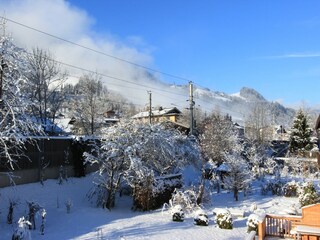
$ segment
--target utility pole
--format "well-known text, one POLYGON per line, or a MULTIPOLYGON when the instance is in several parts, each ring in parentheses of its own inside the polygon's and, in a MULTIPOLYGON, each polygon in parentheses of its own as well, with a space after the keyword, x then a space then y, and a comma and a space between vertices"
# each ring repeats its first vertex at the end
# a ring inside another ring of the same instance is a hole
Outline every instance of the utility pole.
POLYGON ((3 80, 4 70, 3 72, 4 68, 8 65, 4 64, 3 56, 1 55, 0 54, 1 59, 0 74, 0 101, 2 101, 3 93, 3 80))
POLYGON ((153 123, 152 122, 152 95, 151 91, 148 91, 149 97, 149 124, 153 123))
POLYGON ((194 108, 194 104, 195 104, 193 100, 193 85, 191 81, 189 83, 189 95, 190 111, 190 135, 193 135, 194 133, 194 114, 193 110, 194 108))
POLYGON ((0 101, 2 101, 2 95, 3 81, 3 71, 2 66, 3 60, 1 59, 0 74, 0 101))

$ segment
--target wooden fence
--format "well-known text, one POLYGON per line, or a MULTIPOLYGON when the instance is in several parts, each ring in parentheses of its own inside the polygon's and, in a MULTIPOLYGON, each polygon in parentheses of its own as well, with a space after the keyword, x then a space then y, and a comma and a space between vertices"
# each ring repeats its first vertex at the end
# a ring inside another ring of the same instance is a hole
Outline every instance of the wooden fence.
POLYGON ((97 168, 89 166, 85 166, 84 162, 83 153, 90 150, 90 140, 75 139, 70 137, 40 137, 32 139, 32 143, 26 142, 24 152, 25 156, 21 156, 18 160, 18 163, 13 171, 5 166, 0 166, 0 187, 4 187, 11 184, 6 173, 11 172, 14 176, 15 184, 21 184, 39 181, 43 174, 44 179, 53 178, 58 178, 60 166, 63 166, 68 172, 68 176, 72 176, 79 177, 84 176, 88 172, 94 171, 97 168))

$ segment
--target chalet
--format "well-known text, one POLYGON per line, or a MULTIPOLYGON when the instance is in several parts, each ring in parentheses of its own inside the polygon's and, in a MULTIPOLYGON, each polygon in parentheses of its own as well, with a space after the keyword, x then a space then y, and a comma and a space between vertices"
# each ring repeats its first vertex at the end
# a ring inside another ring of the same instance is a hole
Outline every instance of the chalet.
POLYGON ((106 118, 113 119, 118 118, 118 116, 114 110, 109 110, 105 112, 104 111, 103 116, 106 118))
POLYGON ((112 126, 120 122, 120 119, 118 114, 113 110, 108 110, 110 111, 107 111, 103 113, 105 126, 110 127, 108 126, 112 126))
MULTIPOLYGON (((169 108, 164 108, 160 107, 159 109, 151 111, 151 120, 153 123, 158 122, 164 122, 166 121, 177 122, 178 119, 181 114, 181 111, 175 107, 169 108)), ((140 121, 144 123, 148 123, 149 122, 150 112, 148 111, 144 111, 146 112, 141 112, 133 116, 132 119, 134 119, 140 121)))

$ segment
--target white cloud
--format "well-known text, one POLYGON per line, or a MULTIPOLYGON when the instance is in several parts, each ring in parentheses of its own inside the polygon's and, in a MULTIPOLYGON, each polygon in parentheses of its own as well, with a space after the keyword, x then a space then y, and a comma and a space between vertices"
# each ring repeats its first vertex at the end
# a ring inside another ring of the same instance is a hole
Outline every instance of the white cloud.
POLYGON ((283 58, 316 58, 320 57, 320 52, 307 52, 303 53, 296 53, 280 55, 274 56, 270 56, 266 58, 269 58, 273 59, 280 58, 278 59, 283 58))
MULTIPOLYGON (((25 25, 54 35, 77 43, 78 44, 91 48, 128 61, 153 68, 152 48, 139 36, 129 36, 124 39, 120 39, 112 33, 102 33, 92 31, 95 20, 83 10, 75 7, 64 0, 5 0, 0 2, 0 9, 4 11, 7 18, 25 25)), ((55 58, 59 61, 74 65, 128 81, 137 82, 155 87, 155 83, 150 84, 150 75, 145 74, 145 70, 122 61, 99 54, 59 40, 8 21, 6 31, 12 35, 16 44, 31 51, 32 48, 39 47, 50 51, 55 58)), ((108 78, 103 78, 108 88, 126 93, 125 96, 139 103, 143 103, 148 101, 146 92, 150 88, 138 86, 125 82, 108 78), (126 86, 126 88, 120 87, 118 85, 126 86)), ((79 71, 72 69, 68 69, 69 74, 80 75, 79 71)))

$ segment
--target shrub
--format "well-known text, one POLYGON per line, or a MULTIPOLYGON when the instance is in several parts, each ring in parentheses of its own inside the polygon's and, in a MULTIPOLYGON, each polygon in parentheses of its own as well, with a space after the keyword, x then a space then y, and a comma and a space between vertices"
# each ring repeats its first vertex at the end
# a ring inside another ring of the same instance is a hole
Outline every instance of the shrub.
POLYGON ((171 211, 172 215, 172 219, 173 221, 182 222, 184 221, 184 213, 182 208, 181 205, 177 205, 171 208, 173 209, 171 211))
POLYGON ((181 190, 175 189, 172 195, 172 197, 170 201, 173 206, 178 205, 180 205, 185 212, 186 210, 186 213, 190 213, 191 212, 195 209, 197 205, 196 203, 197 195, 195 191, 191 189, 183 190, 181 190))
POLYGON ((262 222, 263 222, 264 219, 266 215, 265 211, 261 209, 256 209, 253 214, 250 214, 247 221, 246 226, 247 224, 247 232, 256 231, 254 232, 258 233, 258 224, 262 222))
POLYGON ((299 196, 299 201, 302 207, 305 206, 313 204, 318 203, 320 199, 319 200, 319 195, 316 190, 313 183, 311 182, 307 182, 302 188, 302 190, 299 196))
POLYGON ((247 231, 248 233, 252 231, 255 231, 257 234, 258 230, 258 223, 259 225, 258 216, 256 214, 253 214, 249 215, 246 225, 247 225, 247 231))
MULTIPOLYGON (((147 211, 152 209, 156 209, 160 207, 165 203, 168 202, 174 193, 175 189, 181 187, 182 185, 181 175, 171 177, 165 176, 151 179, 141 183, 134 188, 134 206, 133 208, 138 210, 147 211)), ((181 203, 173 202, 173 206, 181 203)), ((182 208, 184 208, 183 206, 182 204, 182 208)))
POLYGON ((201 209, 200 209, 195 212, 194 223, 196 225, 204 226, 208 226, 209 221, 208 218, 207 214, 201 209))
POLYGON ((282 194, 282 189, 284 185, 285 184, 281 181, 277 179, 278 180, 271 181, 267 183, 266 191, 267 189, 267 191, 271 191, 272 195, 276 195, 281 196, 282 194))
POLYGON ((12 240, 30 240, 31 238, 30 232, 29 229, 30 228, 32 224, 23 217, 19 219, 17 228, 15 229, 13 234, 12 236, 12 240))
POLYGON ((233 229, 233 222, 231 214, 229 210, 225 209, 223 210, 221 210, 216 213, 215 220, 219 227, 219 228, 224 229, 233 229))
POLYGON ((282 189, 283 195, 286 197, 297 197, 298 195, 299 187, 298 183, 297 183, 294 181, 290 182, 289 182, 284 185, 282 189))

